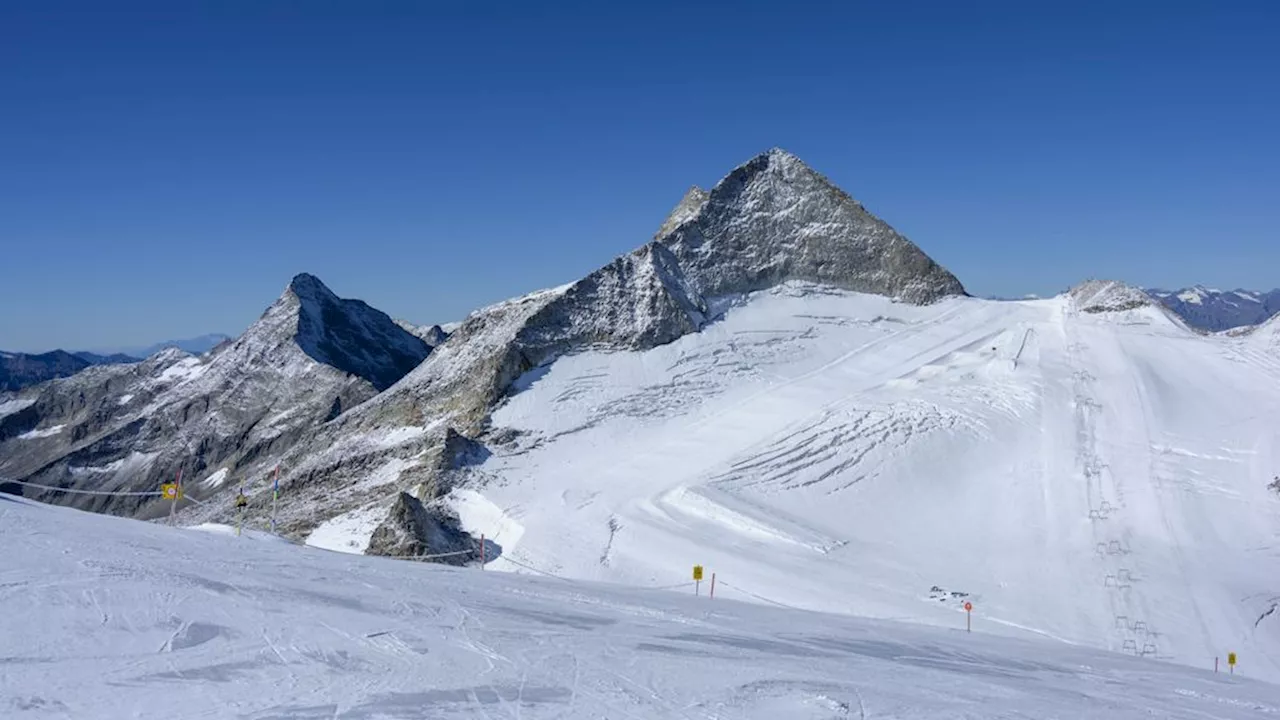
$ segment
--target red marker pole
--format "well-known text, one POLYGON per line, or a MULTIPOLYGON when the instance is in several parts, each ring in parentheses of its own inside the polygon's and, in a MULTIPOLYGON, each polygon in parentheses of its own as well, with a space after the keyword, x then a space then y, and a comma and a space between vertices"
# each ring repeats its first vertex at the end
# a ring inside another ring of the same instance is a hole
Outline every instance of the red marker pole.
POLYGON ((971 619, 972 603, 968 601, 965 601, 964 608, 966 612, 966 631, 971 633, 971 619))

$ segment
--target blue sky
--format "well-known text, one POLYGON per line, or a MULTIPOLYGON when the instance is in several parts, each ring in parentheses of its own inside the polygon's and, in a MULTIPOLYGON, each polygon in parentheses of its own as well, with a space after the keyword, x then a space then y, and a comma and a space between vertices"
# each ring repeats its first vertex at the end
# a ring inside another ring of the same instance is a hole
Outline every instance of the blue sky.
POLYGON ((774 145, 796 152, 958 275, 973 294, 1053 293, 1087 277, 1115 277, 1142 284, 1270 288, 1280 284, 1280 10, 1277 3, 773 2, 698 3, 244 2, 3 3, 0 11, 0 348, 27 351, 137 344, 207 332, 240 333, 301 270, 317 274, 338 293, 420 323, 450 321, 488 302, 572 280, 647 240, 690 184, 710 186, 737 164, 774 145))

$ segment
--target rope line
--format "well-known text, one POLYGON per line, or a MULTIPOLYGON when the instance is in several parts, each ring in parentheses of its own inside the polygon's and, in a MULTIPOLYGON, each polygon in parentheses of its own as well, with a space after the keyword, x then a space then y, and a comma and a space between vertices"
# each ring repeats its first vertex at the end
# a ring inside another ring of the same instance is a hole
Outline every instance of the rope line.
POLYGON ((473 550, 466 550, 454 552, 426 555, 409 555, 405 554, 397 555, 374 555, 373 557, 401 558, 413 560, 422 560, 463 555, 477 555, 479 551, 473 550))
POLYGON ((727 587, 762 601, 781 607, 796 610, 804 610, 801 608, 776 601, 754 593, 721 580, 718 584, 722 587, 727 587))
POLYGON ((498 559, 506 560, 518 566, 546 576, 567 581, 569 580, 553 573, 545 571, 518 561, 508 555, 503 554, 498 559))
POLYGON ((161 491, 141 492, 99 491, 64 488, 8 479, 0 479, 0 484, 15 484, 23 486, 74 494, 106 496, 129 496, 133 497, 154 496, 160 496, 164 494, 161 491))

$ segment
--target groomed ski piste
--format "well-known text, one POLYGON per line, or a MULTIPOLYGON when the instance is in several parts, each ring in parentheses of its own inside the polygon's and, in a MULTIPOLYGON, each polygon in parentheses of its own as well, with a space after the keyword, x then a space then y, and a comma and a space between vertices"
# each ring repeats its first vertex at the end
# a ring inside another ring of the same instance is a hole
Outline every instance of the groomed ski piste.
POLYGON ((454 496, 464 523, 504 548, 491 568, 650 587, 686 582, 693 563, 718 573, 720 596, 789 607, 959 627, 963 602, 972 602, 983 632, 1028 635, 1205 668, 1237 652, 1240 674, 1280 681, 1280 494, 1267 487, 1280 469, 1280 361, 1263 337, 1200 336, 1156 306, 1090 313, 1127 300, 1123 286, 1096 283, 1059 298, 1009 303, 959 297, 921 308, 884 298, 792 284, 740 299, 704 331, 643 353, 588 352, 566 357, 527 375, 493 418, 494 427, 521 430, 517 440, 480 467, 487 484, 454 496))
POLYGON ((1108 717, 1257 718, 1280 714, 1280 687, 1251 679, 1056 642, 799 611, 663 591, 359 557, 282 543, 256 532, 237 537, 225 527, 181 528, 114 518, 0 496, 0 537, 7 561, 0 571, 0 715, 6 718, 248 718, 254 720, 517 718, 748 718, 755 719, 1108 717))

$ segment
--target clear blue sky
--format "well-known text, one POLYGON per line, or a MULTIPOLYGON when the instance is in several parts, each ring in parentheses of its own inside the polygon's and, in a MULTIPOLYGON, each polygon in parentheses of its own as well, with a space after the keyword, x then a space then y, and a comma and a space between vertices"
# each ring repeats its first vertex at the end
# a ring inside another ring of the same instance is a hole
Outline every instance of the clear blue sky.
POLYGON ((1092 275, 1151 285, 1277 286, 1280 271, 1280 2, 798 2, 659 3, 309 2, 30 2, 0 3, 0 348, 19 351, 127 345, 216 331, 239 333, 301 272, 314 272, 337 292, 419 323, 450 321, 488 302, 572 280, 647 240, 690 184, 711 185, 737 164, 774 145, 798 153, 958 275, 973 294, 1053 293, 1092 275))

